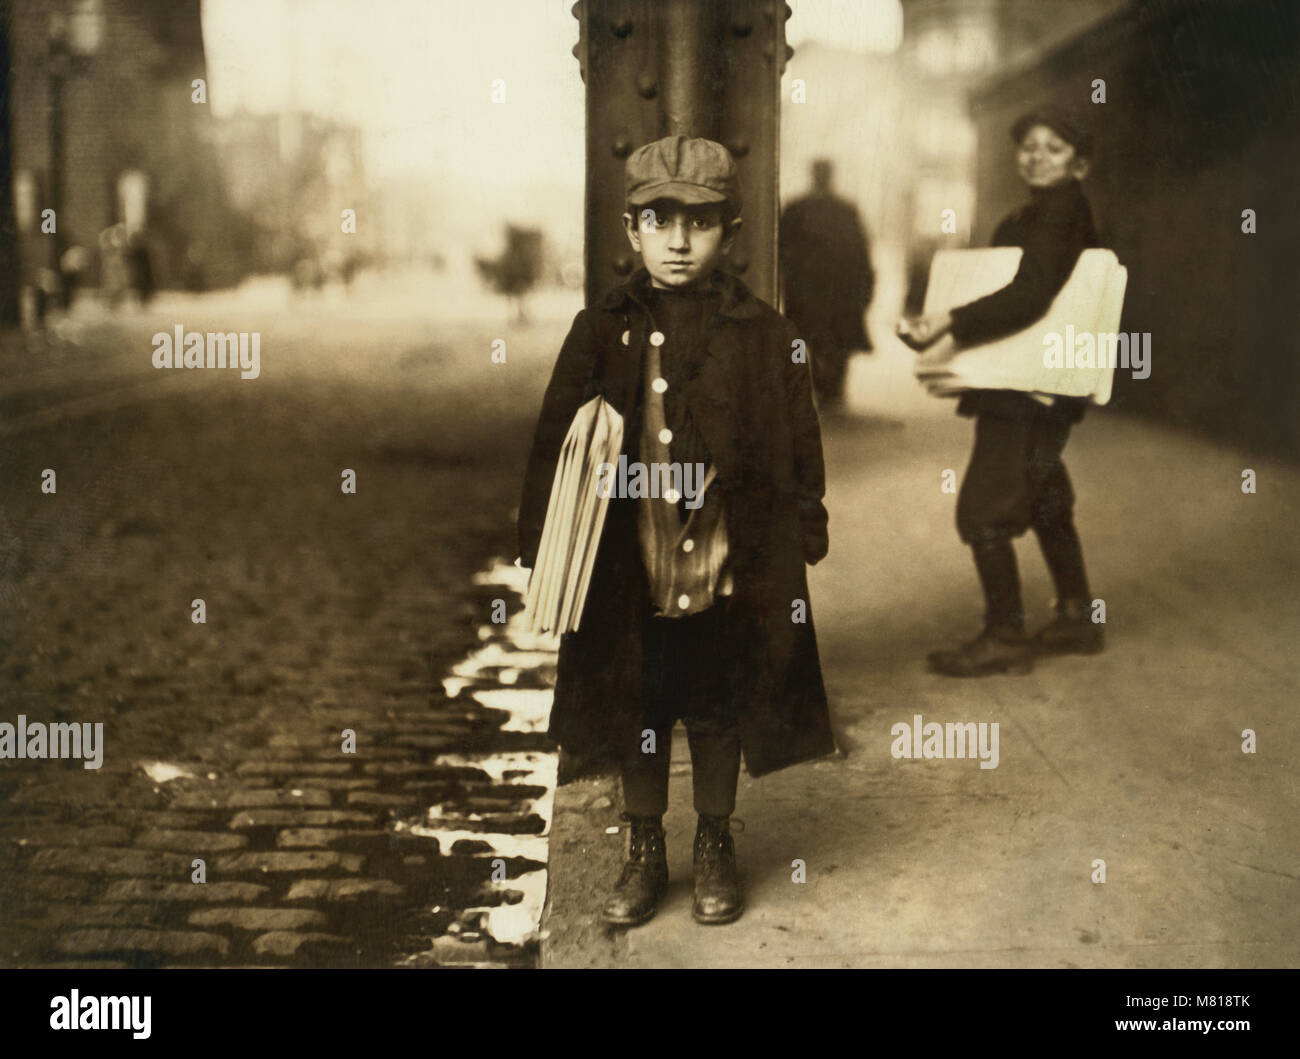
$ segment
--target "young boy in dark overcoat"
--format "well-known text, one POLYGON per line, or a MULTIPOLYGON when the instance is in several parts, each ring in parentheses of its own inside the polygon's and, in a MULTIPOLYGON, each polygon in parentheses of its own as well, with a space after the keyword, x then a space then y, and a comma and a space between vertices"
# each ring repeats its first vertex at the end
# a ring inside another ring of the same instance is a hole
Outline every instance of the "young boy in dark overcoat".
MULTIPOLYGON (((1061 455, 1073 424, 1082 418, 1087 400, 1005 390, 971 390, 960 397, 958 414, 975 417, 975 446, 957 501, 959 537, 971 547, 986 603, 984 630, 974 639, 953 650, 934 651, 928 658, 932 669, 950 677, 1030 670, 1035 653, 1095 653, 1103 649, 1102 626, 1090 622, 1090 592, 1073 515, 1074 494, 1061 455), (1057 618, 1030 640, 1025 634, 1019 576, 1011 540, 1033 527, 1057 590, 1057 618)), ((1029 189, 1030 201, 1004 218, 995 229, 992 245, 1024 248, 1016 275, 1008 286, 949 312, 900 324, 900 336, 918 350, 950 332, 959 344, 981 344, 1024 329, 1043 316, 1068 279, 1082 251, 1099 245, 1090 209, 1080 185, 1089 168, 1092 146, 1086 127, 1071 113, 1049 105, 1021 116, 1011 129, 1020 177, 1029 189)))
POLYGON ((607 922, 630 926, 653 916, 668 884, 663 817, 667 807, 671 729, 678 719, 685 723, 692 762, 696 828, 693 914, 700 923, 731 922, 743 908, 730 828, 741 758, 754 777, 831 753, 834 747, 809 603, 805 564, 820 561, 828 549, 822 449, 807 357, 795 326, 720 267, 740 224, 740 190, 734 161, 722 144, 675 135, 637 149, 627 161, 625 230, 644 267, 574 319, 546 391, 527 468, 519 514, 521 564, 534 565, 559 450, 576 410, 598 394, 623 416, 625 460, 654 468, 691 465, 706 470, 705 488, 685 497, 676 477, 653 497, 613 492, 579 629, 561 638, 549 734, 575 759, 606 759, 621 768, 629 855, 602 913, 607 922))

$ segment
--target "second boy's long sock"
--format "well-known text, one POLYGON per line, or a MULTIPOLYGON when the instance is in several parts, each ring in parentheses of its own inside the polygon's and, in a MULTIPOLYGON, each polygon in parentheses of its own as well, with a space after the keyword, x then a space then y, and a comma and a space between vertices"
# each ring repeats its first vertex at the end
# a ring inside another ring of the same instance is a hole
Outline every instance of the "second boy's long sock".
POLYGON ((1034 528, 1047 565, 1057 591, 1058 606, 1062 601, 1089 602, 1091 597, 1079 538, 1071 517, 1067 516, 1047 525, 1035 524, 1034 528))
POLYGON ((975 543, 971 546, 977 570, 986 599, 986 625, 997 628, 1009 628, 1023 633, 1024 618, 1017 564, 1014 549, 1010 540, 1004 536, 975 543))

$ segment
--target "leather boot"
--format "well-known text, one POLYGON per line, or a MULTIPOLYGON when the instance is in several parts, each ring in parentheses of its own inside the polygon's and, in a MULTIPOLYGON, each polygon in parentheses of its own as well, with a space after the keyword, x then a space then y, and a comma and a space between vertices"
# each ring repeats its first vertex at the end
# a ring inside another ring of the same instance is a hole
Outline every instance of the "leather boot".
POLYGON ((990 624, 974 639, 955 649, 934 651, 929 654, 928 659, 931 671, 950 677, 973 677, 1004 673, 1026 674, 1033 670, 1033 646, 1022 631, 1010 626, 995 626, 990 624))
POLYGON ((622 926, 634 926, 648 921, 656 912, 658 903, 667 891, 668 879, 665 835, 660 817, 629 817, 629 853, 621 873, 602 910, 602 918, 606 923, 622 926))
POLYGON ((1009 672, 1029 673, 1033 666, 1033 649, 1024 632, 1020 585, 1015 553, 1010 540, 1004 534, 973 541, 971 547, 986 604, 984 629, 979 636, 955 649, 934 651, 927 656, 931 671, 950 677, 972 677, 1009 672))
POLYGON ((735 858, 734 841, 729 829, 728 818, 700 815, 694 843, 694 892, 692 915, 699 922, 705 924, 723 924, 732 922, 742 914, 743 904, 735 858))
POLYGON ((1036 634, 1033 640, 1034 649, 1042 654, 1053 655, 1076 653, 1089 655, 1100 653, 1104 648, 1104 632, 1102 624, 1091 622, 1091 607, 1087 600, 1063 600, 1058 604, 1056 618, 1036 634))

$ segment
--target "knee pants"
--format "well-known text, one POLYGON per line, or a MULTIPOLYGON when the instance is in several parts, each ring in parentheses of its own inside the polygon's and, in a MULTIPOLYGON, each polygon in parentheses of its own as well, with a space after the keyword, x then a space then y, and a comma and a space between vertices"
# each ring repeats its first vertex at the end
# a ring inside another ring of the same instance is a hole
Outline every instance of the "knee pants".
POLYGON ((672 729, 679 718, 686 726, 693 768, 695 811, 709 815, 728 816, 733 810, 740 763, 739 721, 719 654, 728 602, 725 598, 707 611, 685 618, 647 618, 644 639, 644 729, 653 732, 654 753, 639 752, 623 766, 625 809, 630 815, 657 816, 666 812, 672 729))
POLYGON ((1069 436, 1070 424, 1045 414, 1022 420, 981 413, 976 419, 974 448, 959 495, 957 506, 957 527, 962 540, 970 545, 989 539, 1017 537, 1032 526, 1048 527, 1071 516, 1075 496, 1061 454, 1069 436))

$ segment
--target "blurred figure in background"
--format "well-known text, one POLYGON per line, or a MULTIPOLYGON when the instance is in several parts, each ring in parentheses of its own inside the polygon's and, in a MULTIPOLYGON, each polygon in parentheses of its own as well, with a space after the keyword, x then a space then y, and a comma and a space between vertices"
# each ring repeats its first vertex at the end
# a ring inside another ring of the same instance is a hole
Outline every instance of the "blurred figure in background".
POLYGON ((311 242, 302 236, 295 239, 295 245, 290 272, 291 286, 296 294, 306 296, 319 292, 323 288, 325 280, 325 269, 322 256, 311 242))
POLYGON ((182 283, 186 290, 192 292, 200 292, 207 289, 208 284, 206 264, 207 253, 205 244, 200 240, 191 240, 187 242, 181 267, 182 283))
POLYGON ((98 238, 101 260, 100 272, 102 298, 111 309, 119 306, 130 287, 130 273, 127 257, 127 240, 125 226, 119 223, 103 229, 98 238))
POLYGON ((507 224, 505 228, 505 246, 501 254, 493 259, 475 257, 475 264, 482 278, 497 292, 505 296, 515 307, 517 323, 524 324, 528 322, 524 301, 525 297, 541 278, 543 259, 543 234, 540 230, 507 224))
POLYGON ((814 384, 822 409, 841 406, 848 358, 853 349, 872 349, 864 326, 864 315, 875 287, 867 239, 856 207, 832 192, 833 172, 831 161, 819 158, 812 165, 813 192, 788 204, 780 219, 780 266, 785 288, 785 314, 798 325, 810 351, 814 384))
POLYGON ((341 268, 341 276, 345 291, 350 292, 354 278, 361 265, 361 255, 354 253, 350 253, 344 256, 341 268))
POLYGON ((93 264, 93 255, 86 247, 74 245, 64 251, 60 258, 59 269, 62 280, 63 299, 65 308, 71 310, 79 289, 84 286, 93 264))
POLYGON ((129 235, 125 254, 130 286, 136 292, 140 306, 144 307, 148 305, 155 291, 155 283, 146 233, 143 229, 137 229, 129 235))

